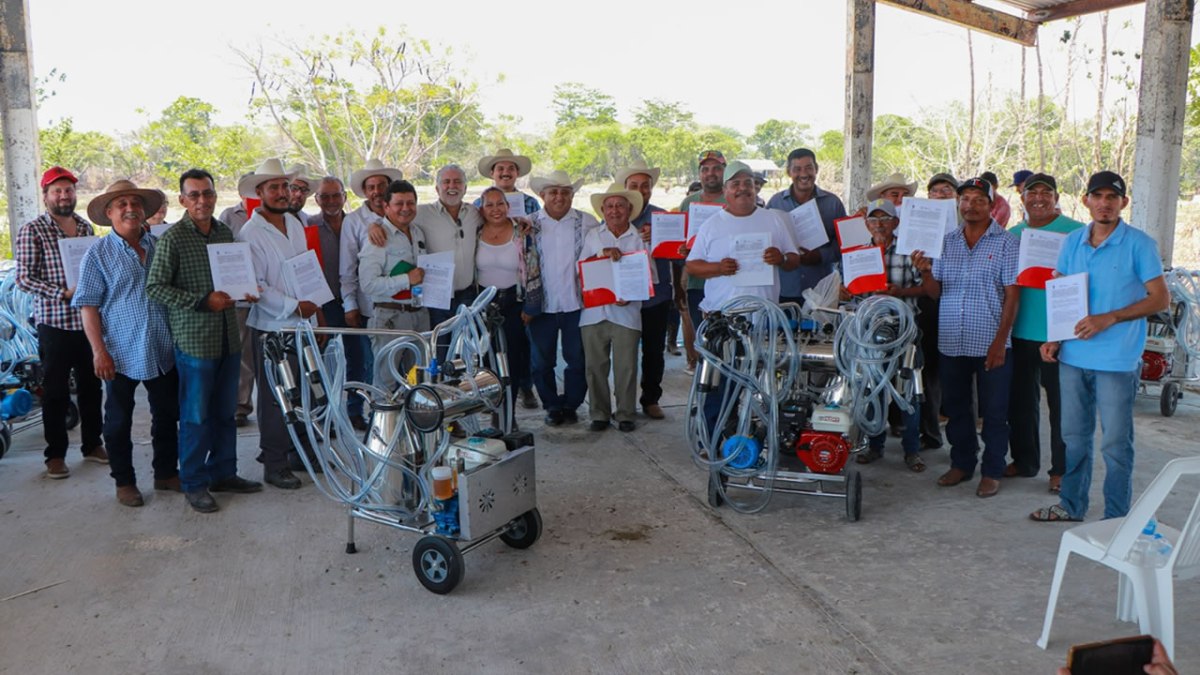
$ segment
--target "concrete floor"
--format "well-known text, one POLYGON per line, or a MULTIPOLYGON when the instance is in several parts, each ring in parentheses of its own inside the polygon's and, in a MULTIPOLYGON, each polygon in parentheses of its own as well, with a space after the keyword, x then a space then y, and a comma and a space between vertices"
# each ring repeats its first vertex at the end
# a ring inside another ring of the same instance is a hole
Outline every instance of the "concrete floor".
MULTIPOLYGON (((358 524, 358 555, 344 554, 345 511, 312 488, 217 497, 223 509, 213 516, 194 513, 176 493, 149 494, 146 507, 131 510, 116 503, 106 467, 82 463, 73 448, 67 481, 43 479, 40 428, 17 435, 13 450, 0 463, 0 645, 0 673, 331 673, 352 672, 647 673, 651 672, 954 673, 1053 673, 1071 644, 1137 633, 1137 627, 1114 620, 1116 576, 1092 563, 1072 561, 1048 652, 1035 647, 1062 526, 1028 522, 1028 511, 1052 503, 1044 478, 1006 479, 998 497, 981 501, 969 486, 937 488, 934 479, 949 464, 946 450, 926 453, 929 471, 914 475, 904 468, 894 439, 885 460, 864 468, 863 520, 847 523, 843 500, 777 495, 765 513, 744 515, 706 505, 704 472, 692 466, 684 444, 682 417, 688 382, 679 357, 669 357, 664 421, 641 420, 635 433, 589 433, 584 426, 543 430, 539 413, 521 412, 522 425, 537 434, 540 508, 546 531, 535 547, 519 552, 495 541, 467 555, 465 581, 448 597, 431 594, 418 585, 411 568, 412 535, 368 523, 358 524)), ((1156 398, 1138 401, 1136 493, 1173 457, 1196 453, 1200 397, 1191 394, 1171 419, 1160 417, 1156 398)), ((1200 666, 1200 645, 1188 637, 1200 629, 1200 588, 1185 582, 1176 589, 1177 663, 1185 673, 1200 666)), ((242 473, 257 480, 256 435, 250 428, 238 438, 242 473)), ((139 424, 136 467, 149 486, 148 428, 139 424)), ((1165 521, 1182 521, 1187 506, 1171 503, 1165 521)), ((1097 470, 1092 514, 1101 510, 1097 470)), ((1180 502, 1195 495, 1193 484, 1180 491, 1180 502)))

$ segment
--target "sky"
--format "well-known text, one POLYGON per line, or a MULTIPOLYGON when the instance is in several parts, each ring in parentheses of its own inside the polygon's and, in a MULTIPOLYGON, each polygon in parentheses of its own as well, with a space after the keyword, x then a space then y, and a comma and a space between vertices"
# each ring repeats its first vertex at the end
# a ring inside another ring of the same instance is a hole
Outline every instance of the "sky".
MULTIPOLYGON (((274 51, 282 39, 299 40, 344 29, 370 31, 381 25, 453 49, 452 61, 479 84, 482 109, 490 119, 501 113, 521 117, 521 131, 544 132, 553 126, 553 85, 574 80, 614 96, 622 122, 632 122, 631 111, 647 98, 682 102, 702 124, 727 126, 748 135, 756 124, 770 118, 802 121, 816 132, 842 128, 846 52, 844 0, 764 0, 742 3, 613 0, 583 4, 530 0, 502 8, 493 2, 381 2, 293 0, 287 3, 220 0, 181 4, 150 0, 29 0, 35 73, 40 77, 55 69, 67 77, 38 113, 41 126, 71 116, 76 129, 118 134, 138 128, 182 94, 215 104, 219 123, 241 122, 251 94, 251 80, 232 48, 274 51), (139 40, 121 33, 132 29, 139 40)), ((874 112, 911 116, 968 96, 970 71, 964 28, 883 5, 878 5, 874 112)), ((974 37, 977 89, 1018 90, 1022 47, 977 33, 974 37)), ((1070 25, 1059 21, 1041 29, 1046 94, 1058 95, 1067 80, 1066 48, 1056 38, 1070 25)), ((1142 5, 1111 12, 1109 47, 1140 51, 1142 5)), ((1080 71, 1074 83, 1076 113, 1084 118, 1094 111, 1096 89, 1080 71)), ((1092 14, 1081 27, 1082 45, 1097 45, 1099 17, 1092 14)), ((1036 92, 1035 54, 1028 50, 1028 89, 1036 92)))

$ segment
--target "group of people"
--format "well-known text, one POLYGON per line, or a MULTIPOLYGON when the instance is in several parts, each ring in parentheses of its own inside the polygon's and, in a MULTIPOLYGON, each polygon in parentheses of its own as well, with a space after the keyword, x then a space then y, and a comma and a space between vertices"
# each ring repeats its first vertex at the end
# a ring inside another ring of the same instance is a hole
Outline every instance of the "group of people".
MULTIPOLYGON (((256 408, 264 481, 280 489, 298 489, 299 456, 265 381, 261 336, 306 321, 329 327, 424 330, 445 320, 486 287, 495 287, 514 399, 544 410, 546 426, 577 423, 586 396, 590 430, 635 430, 638 409, 651 420, 667 416, 659 404, 672 314, 683 323, 690 368, 696 363, 692 334, 705 315, 739 294, 796 303, 841 261, 834 222, 848 215, 841 198, 817 186, 818 162, 814 152, 800 147, 786 158, 790 186, 762 202, 762 180, 747 166, 711 149, 698 156, 699 185, 676 209, 685 213, 694 202, 724 205, 679 252, 687 260, 651 259, 651 298, 584 305, 578 262, 598 256, 614 259, 650 249, 652 214, 665 210, 650 201, 661 172, 639 161, 618 173, 613 184, 590 199, 599 219, 572 206, 582 182, 556 170, 527 181, 540 200, 516 189, 517 180, 533 170, 530 159, 503 149, 478 161, 478 170, 493 183, 468 204, 465 171, 453 163, 436 171, 436 201, 418 204, 417 191, 398 170, 373 159, 348 178, 311 176, 307 167, 270 159, 238 181, 239 205, 214 218, 217 190, 209 172, 192 168, 178 179, 183 217, 158 237, 151 235, 147 216, 164 210, 165 195, 120 180, 88 203, 86 220, 76 213, 75 175, 55 166, 41 177, 46 212, 21 228, 17 241, 18 286, 33 294, 44 376, 43 414, 48 478, 67 478, 65 421, 72 372, 79 401, 83 459, 110 464, 120 504, 140 506, 130 439, 135 389, 140 382, 149 393, 155 489, 181 491, 200 513, 219 509, 210 492, 255 492, 263 486, 237 474, 236 431, 256 408), (214 288, 208 244, 249 243, 258 292, 236 299, 214 288), (334 299, 322 305, 298 298, 284 277, 285 262, 314 250, 334 299), (449 308, 427 308, 421 300, 422 254, 453 253, 453 292, 449 308), (734 236, 763 234, 763 262, 773 270, 771 285, 735 286, 734 236), (77 286, 70 288, 57 245, 60 238, 92 236, 92 222, 114 228, 84 255, 77 286), (797 246, 789 212, 813 200, 829 242, 811 250, 797 246), (346 213, 346 183, 363 205, 346 213), (561 389, 554 372, 560 356, 566 365, 561 389), (319 212, 303 212, 314 193, 319 212), (101 418, 101 381, 108 390, 101 418)), ((951 467, 936 482, 951 487, 981 474, 976 494, 995 496, 1004 477, 1037 475, 1041 469, 1039 394, 1044 389, 1050 413, 1050 489, 1061 502, 1030 514, 1036 520, 1079 520, 1087 511, 1096 412, 1104 411, 1105 517, 1129 510, 1133 453, 1132 409, 1147 315, 1165 310, 1169 299, 1154 241, 1119 218, 1128 200, 1124 179, 1108 171, 1092 175, 1084 200, 1093 222, 1076 222, 1059 213, 1057 181, 1051 176, 1020 171, 1014 178, 1025 219, 1006 231, 994 175, 958 182, 951 174, 935 174, 925 186, 931 199, 956 199, 959 224, 939 252, 897 253, 900 204, 916 194, 916 183, 895 175, 872 187, 860 212, 886 260, 887 293, 911 303, 921 328, 926 399, 915 412, 894 419, 908 469, 925 470, 920 450, 942 447, 939 413, 946 415, 951 467), (1077 339, 1054 343, 1046 340, 1045 291, 1016 279, 1020 232, 1027 228, 1066 234, 1056 273, 1089 272, 1089 316, 1076 326, 1077 339)), ((390 386, 391 369, 374 367, 374 355, 388 339, 346 335, 347 378, 390 386)), ((881 459, 887 434, 880 434, 857 459, 864 464, 881 459)), ((354 427, 366 430, 361 397, 346 401, 354 427)))

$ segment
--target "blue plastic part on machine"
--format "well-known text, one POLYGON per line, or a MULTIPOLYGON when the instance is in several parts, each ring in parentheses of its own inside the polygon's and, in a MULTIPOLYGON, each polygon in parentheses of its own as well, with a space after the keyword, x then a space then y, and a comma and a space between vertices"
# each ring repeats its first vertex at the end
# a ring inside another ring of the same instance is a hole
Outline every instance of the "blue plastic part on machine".
POLYGON ((30 412, 33 401, 32 396, 28 390, 18 388, 0 392, 0 420, 5 420, 22 417, 30 412))
POLYGON ((446 536, 456 536, 460 533, 459 516, 459 508, 457 497, 445 500, 434 500, 438 508, 431 513, 437 526, 436 530, 439 535, 446 536))
POLYGON ((436 356, 430 359, 430 363, 427 367, 427 372, 429 376, 430 381, 436 381, 437 377, 439 373, 439 365, 436 356))
POLYGON ((753 468, 759 461, 761 446, 756 438, 738 435, 727 439, 722 446, 721 453, 723 458, 731 458, 725 466, 739 470, 753 468))
POLYGON ((809 318, 803 318, 799 324, 799 329, 804 332, 814 332, 818 330, 820 326, 818 322, 809 318))

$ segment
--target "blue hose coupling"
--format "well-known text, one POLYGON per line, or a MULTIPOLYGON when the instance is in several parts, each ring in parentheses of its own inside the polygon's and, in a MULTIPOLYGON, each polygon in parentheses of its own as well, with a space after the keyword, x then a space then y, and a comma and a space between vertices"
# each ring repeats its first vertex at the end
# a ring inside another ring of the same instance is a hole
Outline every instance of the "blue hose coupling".
POLYGON ((739 435, 727 439, 722 446, 721 451, 722 458, 731 458, 725 465, 731 468, 741 470, 753 468, 758 464, 761 448, 757 438, 739 435))

